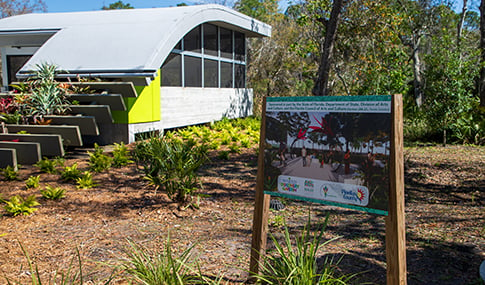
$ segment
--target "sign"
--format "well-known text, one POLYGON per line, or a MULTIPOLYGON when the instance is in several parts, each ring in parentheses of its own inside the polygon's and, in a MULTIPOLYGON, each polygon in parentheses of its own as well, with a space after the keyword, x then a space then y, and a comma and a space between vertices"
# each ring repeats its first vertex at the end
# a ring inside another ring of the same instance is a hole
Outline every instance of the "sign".
POLYGON ((270 97, 266 99, 265 127, 264 193, 272 195, 333 205, 384 215, 388 215, 389 181, 389 162, 391 135, 391 96, 327 96, 325 97, 270 97))

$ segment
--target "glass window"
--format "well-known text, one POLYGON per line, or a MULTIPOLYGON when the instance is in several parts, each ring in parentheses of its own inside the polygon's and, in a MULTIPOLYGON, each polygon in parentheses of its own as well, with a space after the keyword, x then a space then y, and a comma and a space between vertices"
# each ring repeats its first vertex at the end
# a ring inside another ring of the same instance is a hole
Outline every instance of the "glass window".
POLYGON ((182 86, 181 73, 181 54, 170 53, 161 68, 162 78, 161 82, 162 86, 182 86))
POLYGON ((204 53, 209 55, 218 56, 218 41, 217 30, 217 26, 209 24, 204 24, 204 53))
POLYGON ((232 63, 222 62, 221 63, 221 83, 220 87, 223 88, 232 88, 233 86, 233 72, 232 63))
POLYGON ((204 87, 218 87, 218 63, 217 61, 205 59, 204 62, 204 87))
POLYGON ((233 48, 232 35, 232 31, 224 28, 220 28, 220 43, 221 55, 219 56, 232 59, 233 57, 233 48))
POLYGON ((186 51, 190 51, 194 52, 201 53, 201 30, 200 26, 198 26, 195 28, 187 34, 185 35, 184 40, 184 50, 186 51))
POLYGON ((182 39, 181 42, 180 40, 174 48, 175 49, 182 50, 182 39))
POLYGON ((235 64, 235 88, 245 88, 245 65, 237 64, 235 64))
POLYGON ((184 69, 185 87, 202 87, 202 59, 197 57, 185 56, 184 59, 184 69))
POLYGON ((236 32, 234 33, 235 43, 235 59, 241 61, 245 61, 245 35, 242 33, 236 32))

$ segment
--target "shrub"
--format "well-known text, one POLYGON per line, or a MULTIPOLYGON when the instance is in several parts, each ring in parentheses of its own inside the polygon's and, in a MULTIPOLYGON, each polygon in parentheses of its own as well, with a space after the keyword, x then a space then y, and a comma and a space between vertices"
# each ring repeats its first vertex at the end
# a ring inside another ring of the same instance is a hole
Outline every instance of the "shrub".
POLYGON ((40 171, 47 173, 53 174, 57 172, 56 167, 59 164, 58 161, 54 160, 49 160, 48 158, 44 157, 43 159, 34 164, 35 166, 40 168, 40 171))
POLYGON ((26 188, 30 189, 31 188, 35 188, 39 187, 40 177, 40 175, 36 175, 38 176, 32 176, 28 177, 28 178, 25 183, 26 187, 26 188))
POLYGON ((135 148, 135 157, 138 163, 142 165, 147 179, 158 188, 162 188, 168 194, 169 198, 182 204, 186 203, 195 191, 199 185, 199 178, 196 172, 206 160, 206 147, 194 144, 182 142, 178 140, 168 140, 162 137, 154 137, 147 141, 138 143, 135 148))
POLYGON ((89 156, 89 166, 91 171, 98 172, 98 173, 108 169, 111 167, 113 160, 112 158, 106 155, 105 155, 103 150, 99 145, 95 143, 94 145, 95 147, 94 152, 88 152, 89 156))
POLYGON ((85 171, 82 176, 76 179, 78 189, 90 189, 96 187, 97 185, 94 181, 91 173, 87 171, 85 171))
POLYGON ((5 180, 10 181, 17 180, 18 178, 18 171, 14 169, 14 167, 9 165, 1 171, 3 176, 5 180))
POLYGON ((284 228, 284 242, 280 243, 274 236, 270 236, 275 246, 275 250, 272 254, 268 255, 261 265, 261 273, 253 275, 257 280, 269 284, 286 284, 290 285, 307 284, 347 284, 355 275, 336 276, 336 266, 339 261, 335 262, 331 259, 326 258, 323 268, 318 269, 317 258, 317 254, 320 249, 335 239, 322 242, 322 236, 328 221, 328 214, 319 232, 312 237, 309 222, 303 230, 300 236, 295 238, 295 245, 293 245, 290 234, 286 225, 284 228))
POLYGON ((33 213, 33 212, 37 210, 38 209, 33 207, 40 205, 36 200, 35 196, 33 195, 30 196, 25 200, 20 196, 17 195, 12 197, 8 201, 4 201, 6 205, 4 207, 5 210, 9 213, 15 216, 22 214, 25 215, 29 215, 33 213))
POLYGON ((174 256, 171 247, 170 239, 168 238, 163 252, 155 254, 129 240, 129 247, 126 251, 127 257, 122 266, 125 271, 133 278, 136 283, 145 284, 170 284, 172 285, 195 284, 192 267, 194 261, 190 261, 190 253, 194 246, 189 247, 178 256, 174 256))
POLYGON ((121 167, 133 162, 133 161, 128 158, 130 158, 130 154, 128 149, 126 145, 122 142, 119 144, 115 143, 114 145, 114 149, 112 153, 113 155, 113 166, 116 167, 121 167))
POLYGON ((41 190, 41 193, 44 198, 52 200, 58 200, 64 198, 66 190, 60 187, 55 187, 48 185, 47 185, 44 190, 41 190))
POLYGON ((82 171, 78 169, 78 165, 79 164, 75 163, 71 166, 66 166, 62 172, 61 170, 61 178, 65 181, 74 181, 78 179, 81 175, 82 171))

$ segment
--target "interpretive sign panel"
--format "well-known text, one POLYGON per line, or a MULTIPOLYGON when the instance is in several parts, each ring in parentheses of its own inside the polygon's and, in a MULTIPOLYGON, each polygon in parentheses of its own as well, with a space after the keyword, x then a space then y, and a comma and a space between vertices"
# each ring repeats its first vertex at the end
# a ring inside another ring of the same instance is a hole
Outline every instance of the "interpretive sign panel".
POLYGON ((344 207, 388 216, 389 192, 389 159, 391 143, 391 96, 325 96, 323 97, 270 97, 266 99, 264 163, 264 193, 272 195, 310 201, 344 207))

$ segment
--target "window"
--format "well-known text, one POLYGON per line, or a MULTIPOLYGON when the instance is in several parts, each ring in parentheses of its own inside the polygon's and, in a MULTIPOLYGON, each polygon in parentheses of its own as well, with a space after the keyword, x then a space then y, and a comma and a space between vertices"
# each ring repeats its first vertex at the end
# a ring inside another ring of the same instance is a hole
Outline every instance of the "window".
POLYGON ((182 86, 181 65, 181 54, 170 53, 166 60, 161 69, 162 77, 162 86, 182 86))
POLYGON ((221 87, 224 88, 232 88, 233 86, 233 72, 232 63, 222 62, 221 63, 221 87))
POLYGON ((218 76, 218 61, 205 59, 204 62, 204 87, 218 87, 218 81, 219 83, 218 76))
POLYGON ((221 57, 229 58, 232 59, 233 57, 233 52, 232 35, 232 31, 224 28, 220 28, 220 42, 221 48, 220 46, 221 52, 221 57))
POLYGON ((185 56, 184 59, 184 71, 185 87, 202 87, 202 69, 201 58, 194 57, 190 56, 185 56))
POLYGON ((237 32, 234 33, 235 43, 235 50, 234 48, 235 54, 235 59, 239 61, 245 61, 245 48, 246 50, 245 43, 245 35, 241 33, 237 32))
POLYGON ((7 66, 8 74, 7 72, 8 80, 9 85, 10 83, 19 81, 17 77, 16 78, 16 73, 23 67, 32 56, 33 55, 7 55, 6 59, 7 61, 7 66))
POLYGON ((201 31, 200 26, 198 26, 188 33, 184 38, 184 51, 189 51, 194 52, 201 53, 201 31))
POLYGON ((234 88, 244 88, 245 86, 245 73, 246 75, 245 65, 237 64, 235 64, 235 84, 234 88))
POLYGON ((162 77, 161 86, 200 87, 217 88, 245 88, 246 56, 246 41, 245 34, 211 24, 206 23, 198 26, 189 32, 179 41, 165 61, 161 68, 162 77))
POLYGON ((209 24, 204 24, 203 28, 204 38, 204 54, 212 55, 214 56, 218 56, 218 30, 217 26, 209 24))

